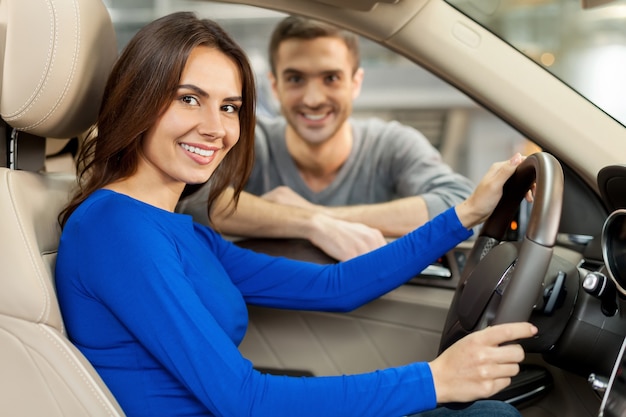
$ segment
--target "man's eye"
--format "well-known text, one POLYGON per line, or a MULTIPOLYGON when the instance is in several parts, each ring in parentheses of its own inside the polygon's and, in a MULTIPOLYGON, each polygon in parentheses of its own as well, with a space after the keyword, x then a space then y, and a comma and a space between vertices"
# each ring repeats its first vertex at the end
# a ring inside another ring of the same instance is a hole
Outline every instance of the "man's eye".
POLYGON ((298 76, 290 76, 287 78, 287 82, 289 83, 296 84, 301 82, 302 81, 302 77, 298 76))
POLYGON ((329 83, 331 83, 338 82, 340 79, 341 78, 337 75, 330 75, 326 77, 326 81, 329 83))

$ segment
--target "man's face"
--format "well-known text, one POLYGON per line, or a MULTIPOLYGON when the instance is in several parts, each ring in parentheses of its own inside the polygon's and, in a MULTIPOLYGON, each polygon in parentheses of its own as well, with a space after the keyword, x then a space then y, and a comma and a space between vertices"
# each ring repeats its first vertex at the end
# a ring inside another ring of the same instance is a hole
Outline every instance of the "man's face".
POLYGON ((332 137, 346 121, 352 111, 352 101, 358 96, 362 80, 362 72, 360 68, 355 74, 353 60, 345 44, 341 39, 332 37, 324 37, 311 40, 289 39, 280 44, 275 59, 276 76, 269 75, 274 92, 281 106, 281 110, 289 125, 301 139, 312 145, 323 143, 332 137))

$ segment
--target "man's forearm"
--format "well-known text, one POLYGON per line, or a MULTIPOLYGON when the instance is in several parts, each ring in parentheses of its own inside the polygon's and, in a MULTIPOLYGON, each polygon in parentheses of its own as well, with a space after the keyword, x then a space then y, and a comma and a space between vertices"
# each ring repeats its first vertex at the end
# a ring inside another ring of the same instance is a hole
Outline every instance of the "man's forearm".
POLYGON ((346 260, 375 249, 386 244, 386 240, 380 231, 362 224, 338 219, 310 208, 299 207, 276 203, 247 193, 242 193, 236 211, 232 212, 232 189, 223 195, 216 203, 212 216, 217 231, 227 235, 236 236, 276 238, 299 238, 308 240, 334 259, 341 260, 346 260))
POLYGON ((212 219, 217 231, 226 235, 256 237, 283 238, 299 238, 308 239, 311 232, 311 220, 314 214, 310 210, 294 207, 285 206, 271 202, 245 192, 240 193, 239 203, 236 210, 232 211, 232 189, 227 189, 216 202, 212 214, 212 219))
POLYGON ((386 236, 391 237, 401 236, 421 226, 429 220, 429 215, 426 203, 422 197, 417 196, 398 199, 388 202, 374 204, 336 207, 324 207, 324 213, 343 220, 362 223, 379 230, 386 236))
POLYGON ((263 198, 276 203, 281 206, 298 207, 328 216, 344 221, 362 224, 380 231, 384 236, 395 237, 403 235, 422 225, 429 220, 429 208, 423 196, 414 196, 402 198, 388 202, 347 206, 324 206, 311 203, 303 198, 288 187, 281 186, 274 189, 270 192, 264 194, 263 198))

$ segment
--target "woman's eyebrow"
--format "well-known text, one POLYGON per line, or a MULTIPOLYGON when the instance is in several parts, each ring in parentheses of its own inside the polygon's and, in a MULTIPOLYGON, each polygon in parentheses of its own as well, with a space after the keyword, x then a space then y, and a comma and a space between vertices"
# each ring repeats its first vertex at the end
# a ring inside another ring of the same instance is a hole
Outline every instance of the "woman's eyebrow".
POLYGON ((208 97, 209 95, 208 93, 199 87, 195 85, 191 84, 183 84, 185 85, 180 85, 179 84, 178 89, 188 89, 193 91, 197 94, 204 97, 208 97))
POLYGON ((231 97, 228 97, 224 99, 224 101, 229 102, 243 102, 243 97, 241 96, 235 96, 231 97))
MULTIPOLYGON (((200 96, 205 97, 209 97, 209 93, 197 86, 192 84, 184 84, 178 86, 178 89, 186 89, 194 91, 194 92, 200 96)), ((228 97, 224 99, 224 101, 231 102, 239 102, 243 101, 243 97, 241 96, 231 96, 233 97, 228 97)))

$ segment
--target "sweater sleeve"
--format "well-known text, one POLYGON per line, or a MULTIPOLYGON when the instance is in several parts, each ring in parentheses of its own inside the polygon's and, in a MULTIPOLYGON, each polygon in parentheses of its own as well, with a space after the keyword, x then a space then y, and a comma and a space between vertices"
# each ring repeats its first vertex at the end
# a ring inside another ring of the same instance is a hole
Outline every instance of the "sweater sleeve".
POLYGON ((396 192, 401 197, 419 195, 425 200, 428 210, 430 219, 461 202, 471 194, 475 186, 472 181, 456 172, 447 164, 443 161, 440 153, 428 140, 425 136, 415 129, 395 122, 390 122, 385 125, 384 137, 393 137, 394 141, 377 141, 377 146, 384 146, 380 153, 391 153, 387 162, 390 168, 396 192))
POLYGON ((237 250, 227 251, 221 256, 228 273, 250 303, 273 307, 330 311, 350 311, 398 287, 417 275, 438 258, 464 240, 471 236, 472 232, 464 228, 458 219, 455 210, 451 208, 416 230, 374 251, 341 263, 326 265, 321 265, 261 255, 245 257, 237 250))

